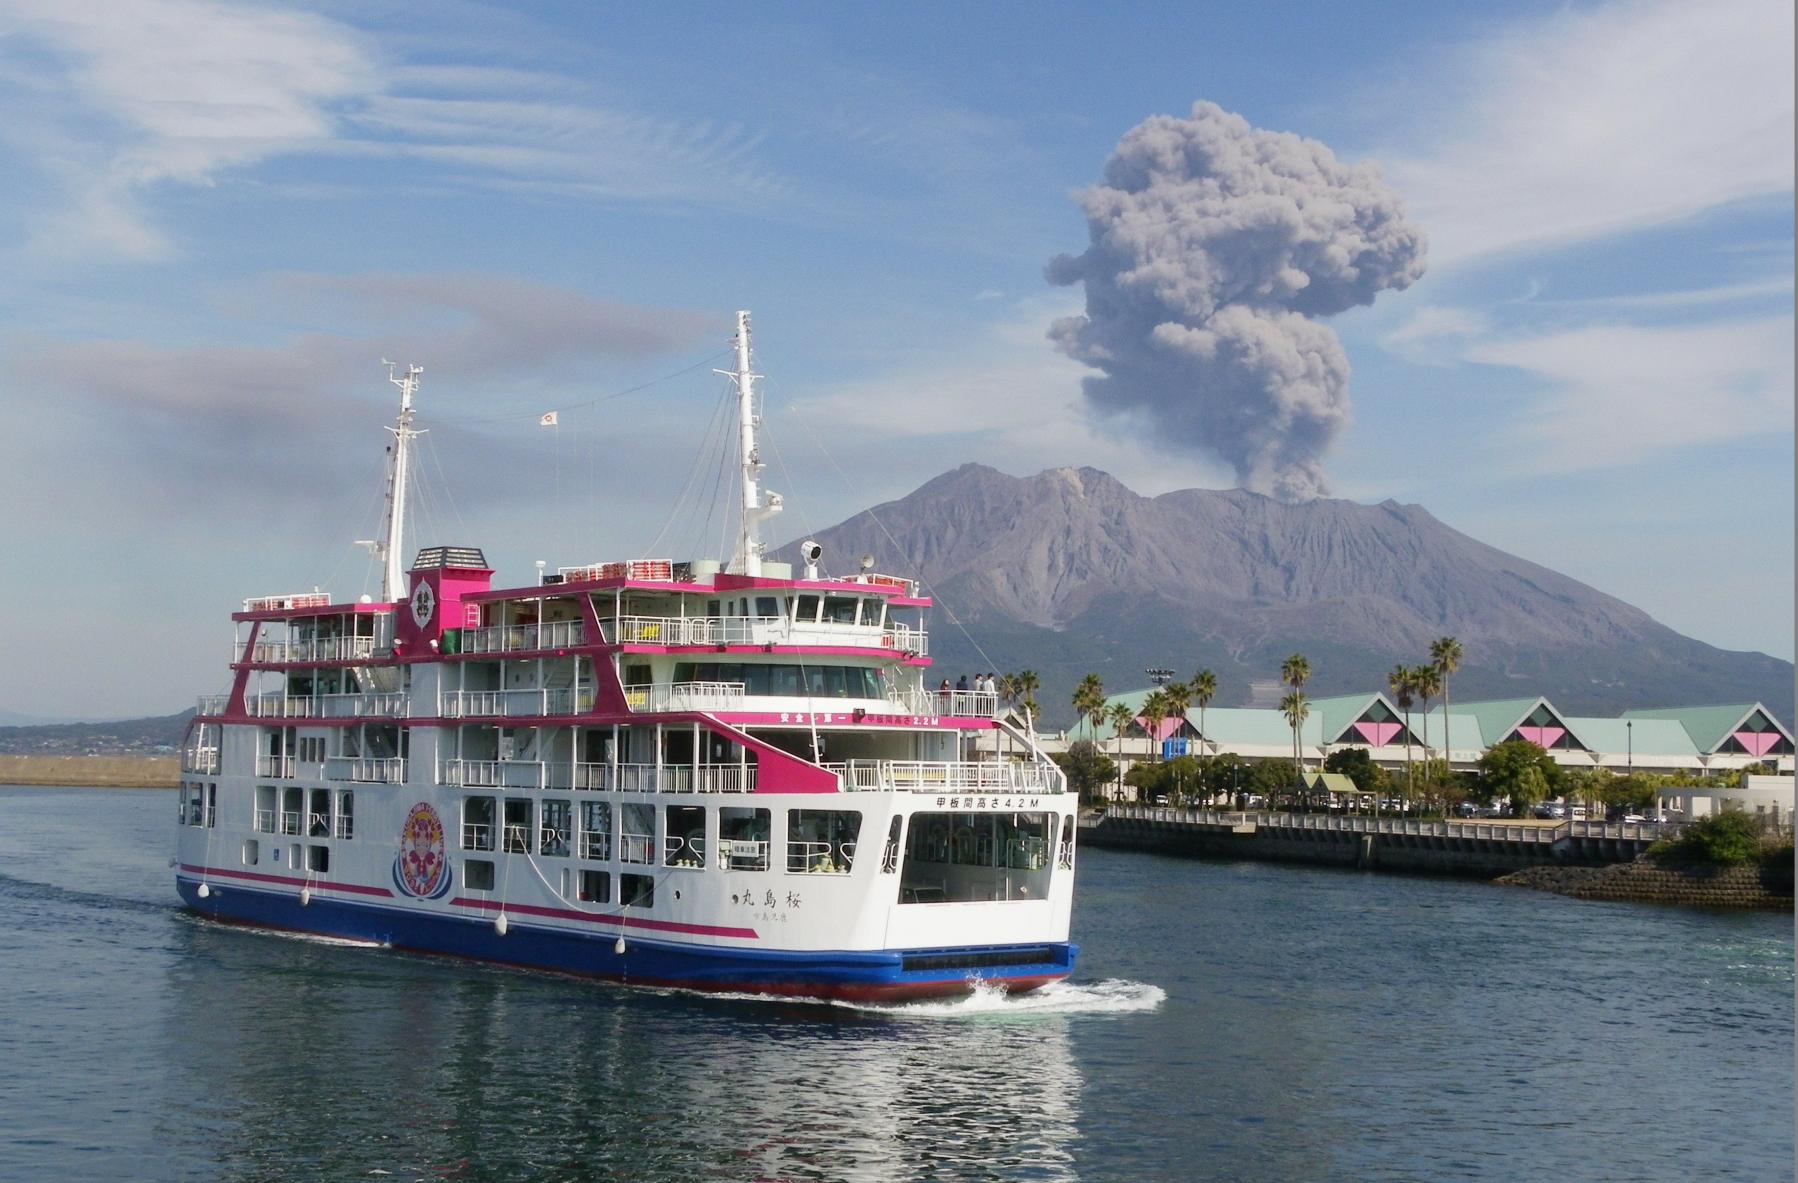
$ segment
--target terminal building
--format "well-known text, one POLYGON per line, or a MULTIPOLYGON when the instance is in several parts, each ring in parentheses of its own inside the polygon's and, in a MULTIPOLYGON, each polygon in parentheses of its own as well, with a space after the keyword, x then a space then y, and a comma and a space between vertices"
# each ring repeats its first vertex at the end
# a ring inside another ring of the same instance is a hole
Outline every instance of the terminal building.
MULTIPOLYGON (((1488 749, 1505 741, 1525 740, 1542 748, 1567 769, 1605 768, 1615 773, 1720 773, 1764 765, 1785 776, 1793 773, 1793 733, 1760 702, 1630 711, 1616 718, 1568 715, 1544 697, 1463 703, 1404 711, 1382 692, 1307 700, 1308 713, 1296 737, 1301 759, 1313 768, 1344 748, 1363 748, 1380 765, 1398 769, 1409 759, 1447 759, 1455 770, 1472 771, 1488 749)), ((1137 713, 1120 738, 1111 724, 1081 724, 1063 735, 1066 742, 1089 738, 1126 762, 1166 755, 1234 755, 1247 760, 1293 758, 1295 738, 1284 714, 1276 709, 1212 707, 1153 722, 1139 713, 1152 688, 1109 697, 1106 705, 1121 704, 1137 713)))

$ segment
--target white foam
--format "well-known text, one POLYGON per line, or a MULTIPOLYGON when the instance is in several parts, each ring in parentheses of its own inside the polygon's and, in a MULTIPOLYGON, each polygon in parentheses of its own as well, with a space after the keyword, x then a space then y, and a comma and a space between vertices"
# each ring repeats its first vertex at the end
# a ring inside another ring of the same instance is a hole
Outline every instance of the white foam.
POLYGON ((1055 982, 1029 993, 1013 994, 996 985, 978 983, 970 994, 958 997, 896 1004, 839 1003, 852 1009, 908 1016, 953 1018, 971 1016, 1025 1014, 1122 1014, 1155 1011, 1166 998, 1165 991, 1155 985, 1119 979, 1108 979, 1090 983, 1055 982))

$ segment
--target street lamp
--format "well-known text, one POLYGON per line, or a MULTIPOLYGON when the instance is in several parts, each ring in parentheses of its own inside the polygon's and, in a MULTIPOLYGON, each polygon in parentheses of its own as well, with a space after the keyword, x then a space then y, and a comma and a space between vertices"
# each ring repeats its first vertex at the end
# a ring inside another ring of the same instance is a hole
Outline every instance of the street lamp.
POLYGON ((1174 677, 1174 669, 1157 667, 1150 668, 1145 671, 1153 683, 1158 687, 1164 686, 1174 677))
POLYGON ((1626 720, 1626 764, 1627 774, 1633 776, 1633 720, 1626 720))

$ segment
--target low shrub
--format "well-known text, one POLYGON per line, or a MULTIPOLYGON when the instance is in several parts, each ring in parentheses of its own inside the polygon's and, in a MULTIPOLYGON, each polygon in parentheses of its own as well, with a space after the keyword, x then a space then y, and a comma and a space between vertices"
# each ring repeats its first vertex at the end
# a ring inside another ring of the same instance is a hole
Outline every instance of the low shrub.
POLYGON ((1761 855, 1761 841, 1757 824, 1753 818, 1740 812, 1724 812, 1701 819, 1688 827, 1678 844, 1682 853, 1694 861, 1719 866, 1739 865, 1758 861, 1761 855))

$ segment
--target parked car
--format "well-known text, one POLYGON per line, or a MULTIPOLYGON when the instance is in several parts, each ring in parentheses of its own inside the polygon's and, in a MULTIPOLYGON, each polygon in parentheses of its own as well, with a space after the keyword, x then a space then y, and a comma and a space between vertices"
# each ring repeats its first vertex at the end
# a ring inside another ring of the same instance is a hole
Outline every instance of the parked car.
POLYGON ((1455 815, 1464 818, 1474 818, 1480 815, 1480 809, 1471 802, 1459 802, 1454 808, 1455 815))
POLYGON ((1545 802, 1536 806, 1532 812, 1535 818, 1548 820, 1559 820, 1565 818, 1567 809, 1561 804, 1545 802))

